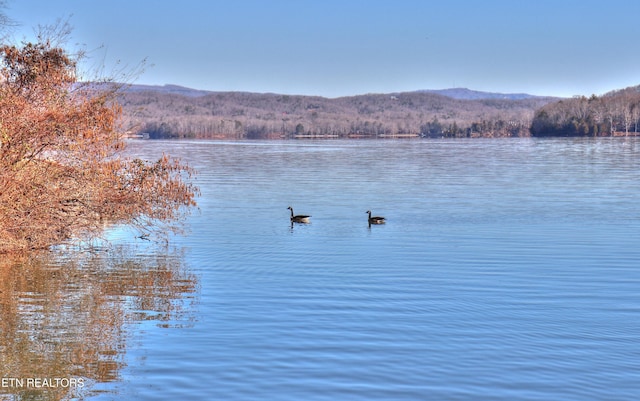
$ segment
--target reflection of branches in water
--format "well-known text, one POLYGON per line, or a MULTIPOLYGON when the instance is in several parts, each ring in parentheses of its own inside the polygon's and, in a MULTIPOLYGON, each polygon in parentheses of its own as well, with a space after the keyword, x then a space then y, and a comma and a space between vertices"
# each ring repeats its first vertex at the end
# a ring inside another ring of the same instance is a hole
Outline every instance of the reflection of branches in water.
MULTIPOLYGON (((184 265, 183 256, 179 252, 155 251, 138 254, 136 248, 118 247, 102 253, 75 253, 73 257, 48 254, 0 261, 0 377, 23 378, 37 377, 84 378, 86 388, 90 382, 110 382, 118 379, 126 346, 126 323, 138 321, 157 321, 160 327, 192 325, 197 289, 197 279, 184 265)), ((34 399, 59 399, 70 396, 70 388, 48 389, 34 399)), ((33 388, 26 393, 24 388, 0 388, 0 394, 6 391, 29 398, 33 397, 33 388)))

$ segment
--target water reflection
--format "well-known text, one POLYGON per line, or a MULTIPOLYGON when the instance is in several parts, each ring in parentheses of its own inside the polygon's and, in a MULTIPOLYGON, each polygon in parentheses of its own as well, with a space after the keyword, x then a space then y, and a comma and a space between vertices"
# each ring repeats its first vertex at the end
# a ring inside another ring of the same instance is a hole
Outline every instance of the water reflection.
POLYGON ((159 328, 189 325, 193 322, 198 280, 185 266, 182 255, 177 251, 152 251, 141 254, 139 248, 120 246, 106 252, 86 253, 75 252, 73 257, 60 253, 17 258, 5 258, 0 263, 0 400, 57 400, 91 395, 98 391, 99 384, 117 381, 124 364, 129 323, 153 320, 159 328))

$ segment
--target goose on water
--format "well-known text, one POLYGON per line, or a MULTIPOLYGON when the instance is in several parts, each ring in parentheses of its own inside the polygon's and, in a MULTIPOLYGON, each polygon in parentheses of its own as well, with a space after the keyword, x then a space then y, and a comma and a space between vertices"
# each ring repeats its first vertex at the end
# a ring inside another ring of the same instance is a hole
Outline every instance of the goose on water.
POLYGON ((386 220, 384 217, 378 216, 372 216, 371 213, 372 213, 369 209, 366 213, 368 214, 368 220, 369 224, 385 224, 386 220))
POLYGON ((294 213, 293 209, 290 205, 287 209, 291 210, 291 215, 290 219, 293 224, 293 222, 300 223, 310 223, 309 218, 312 216, 306 215, 294 215, 294 213))

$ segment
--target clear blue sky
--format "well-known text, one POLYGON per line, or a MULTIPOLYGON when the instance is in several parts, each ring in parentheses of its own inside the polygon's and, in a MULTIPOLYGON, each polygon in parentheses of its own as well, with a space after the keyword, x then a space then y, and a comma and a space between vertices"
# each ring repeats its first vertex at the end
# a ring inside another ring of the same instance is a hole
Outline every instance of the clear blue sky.
POLYGON ((486 0, 482 1, 432 0, 179 0, 118 0, 98 1, 76 0, 7 0, 6 14, 20 24, 12 33, 16 40, 33 39, 34 27, 68 18, 74 28, 69 47, 82 44, 91 57, 86 67, 104 64, 108 73, 116 63, 132 69, 146 58, 148 66, 134 82, 144 84, 174 84, 206 90, 267 92, 335 97, 347 95, 461 87, 492 92, 525 92, 533 94, 565 96, 599 94, 640 83, 640 0, 486 0))

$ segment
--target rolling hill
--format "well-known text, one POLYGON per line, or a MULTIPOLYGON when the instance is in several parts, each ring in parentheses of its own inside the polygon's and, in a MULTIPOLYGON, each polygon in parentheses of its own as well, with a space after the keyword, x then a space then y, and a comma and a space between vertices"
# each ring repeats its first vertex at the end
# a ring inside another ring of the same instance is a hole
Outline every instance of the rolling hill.
POLYGON ((123 121, 129 132, 136 134, 145 133, 152 137, 246 138, 339 137, 448 136, 528 136, 531 122, 535 110, 558 99, 551 97, 540 97, 522 94, 500 94, 474 91, 462 88, 382 94, 371 94, 334 98, 310 96, 239 92, 213 92, 168 85, 160 86, 132 85, 123 89, 119 99, 123 107, 123 121))

